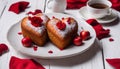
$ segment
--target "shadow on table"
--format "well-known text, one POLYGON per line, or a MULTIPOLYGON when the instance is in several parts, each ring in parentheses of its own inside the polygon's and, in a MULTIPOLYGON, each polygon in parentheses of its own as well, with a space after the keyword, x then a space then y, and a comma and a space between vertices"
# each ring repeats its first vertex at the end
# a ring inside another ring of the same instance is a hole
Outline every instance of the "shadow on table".
POLYGON ((102 25, 107 26, 114 26, 119 24, 120 18, 120 17, 117 17, 117 19, 110 23, 105 23, 102 25))
POLYGON ((41 58, 38 62, 40 61, 41 62, 39 63, 44 62, 44 66, 46 64, 46 66, 49 62, 50 65, 59 66, 68 66, 66 67, 71 66, 72 66, 80 64, 87 62, 88 62, 93 59, 94 59, 94 58, 97 53, 97 52, 101 51, 100 45, 99 44, 97 40, 95 40, 95 44, 92 46, 90 47, 92 48, 90 48, 86 51, 81 54, 71 57, 59 59, 55 59, 45 60, 41 60, 41 58), (45 62, 46 62, 47 63, 45 63, 45 62))

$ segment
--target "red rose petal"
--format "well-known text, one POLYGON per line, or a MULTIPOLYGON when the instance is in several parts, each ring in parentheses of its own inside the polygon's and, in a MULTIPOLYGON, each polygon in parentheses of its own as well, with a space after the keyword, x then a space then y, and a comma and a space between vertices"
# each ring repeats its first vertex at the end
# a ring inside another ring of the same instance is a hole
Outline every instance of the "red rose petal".
POLYGON ((120 69, 120 58, 116 58, 112 59, 106 59, 106 61, 116 69, 120 69))
POLYGON ((53 20, 55 17, 56 16, 52 16, 53 20))
POLYGON ((110 43, 111 42, 115 40, 113 38, 109 38, 110 43))
POLYGON ((19 35, 22 35, 22 32, 18 32, 19 35))
POLYGON ((9 9, 9 11, 11 11, 17 14, 19 14, 19 13, 24 11, 27 7, 29 4, 29 2, 23 1, 19 1, 21 2, 17 2, 11 5, 9 9))
POLYGON ((24 2, 19 2, 20 4, 19 8, 21 13, 23 11, 28 7, 29 3, 29 2, 22 1, 24 2))
POLYGON ((0 55, 5 52, 8 51, 8 46, 6 44, 2 43, 1 45, 0 43, 0 55))
POLYGON ((36 9, 34 13, 34 15, 39 14, 37 13, 42 13, 42 11, 38 9, 36 9))
POLYGON ((32 25, 36 27, 41 27, 42 25, 43 20, 39 17, 29 17, 29 21, 30 20, 32 25))
POLYGON ((62 48, 59 48, 61 51, 65 49, 62 48))
POLYGON ((59 28, 57 29, 64 30, 65 30, 66 26, 66 24, 61 22, 62 21, 59 22, 55 25, 59 28))
POLYGON ((80 3, 85 3, 89 0, 67 0, 67 3, 77 3, 82 4, 80 3))
POLYGON ((109 36, 110 30, 108 29, 104 29, 103 26, 94 19, 88 19, 86 22, 91 25, 94 29, 96 33, 98 39, 100 40, 101 39, 109 36))
POLYGON ((71 2, 67 2, 67 9, 78 9, 86 5, 86 3, 80 2, 79 2, 72 0, 75 2, 69 3, 71 2))
POLYGON ((30 15, 28 14, 32 14, 33 16, 34 13, 30 11, 26 14, 30 15))
POLYGON ((70 22, 71 18, 68 18, 67 23, 68 21, 68 24, 72 23, 70 22))
POLYGON ((93 26, 97 25, 99 23, 94 19, 89 19, 85 21, 87 22, 87 23, 93 26))
POLYGON ((12 56, 9 63, 9 69, 45 69, 41 64, 32 59, 24 58, 17 58, 19 57, 12 56))
POLYGON ((48 53, 52 54, 54 52, 51 50, 49 50, 48 53))
POLYGON ((80 0, 81 2, 85 3, 89 0, 80 0))
POLYGON ((34 12, 30 11, 26 14, 30 15, 29 14, 35 15, 39 13, 42 13, 42 11, 38 9, 37 8, 34 12))
POLYGON ((120 1, 120 0, 109 0, 114 4, 119 3, 120 1))
POLYGON ((21 13, 20 12, 19 7, 19 3, 15 3, 11 5, 9 9, 9 11, 11 11, 17 14, 21 13))
POLYGON ((64 17, 61 19, 64 20, 64 17))
POLYGON ((120 11, 120 7, 119 9, 120 5, 120 3, 116 3, 112 5, 112 9, 113 8, 118 11, 120 11))
POLYGON ((38 50, 38 46, 34 45, 33 48, 34 51, 37 51, 38 50))

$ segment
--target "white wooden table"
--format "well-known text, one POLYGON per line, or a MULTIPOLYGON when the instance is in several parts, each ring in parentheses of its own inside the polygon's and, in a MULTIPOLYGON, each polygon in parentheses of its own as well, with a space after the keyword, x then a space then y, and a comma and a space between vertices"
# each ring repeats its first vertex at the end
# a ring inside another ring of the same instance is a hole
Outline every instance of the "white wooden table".
MULTIPOLYGON (((90 49, 83 53, 79 55, 67 58, 61 59, 54 59, 50 60, 40 59, 34 59, 36 60, 41 64, 47 69, 115 69, 109 65, 105 60, 107 58, 120 58, 120 35, 119 37, 120 31, 119 32, 120 27, 120 23, 119 21, 120 19, 118 18, 119 19, 114 22, 109 24, 103 24, 104 28, 108 28, 112 31, 110 32, 112 39, 113 37, 115 41, 111 42, 109 42, 109 38, 106 38, 99 41, 100 40, 96 40, 94 46, 93 45, 90 49)), ((37 9, 41 9, 45 14, 47 11, 46 4, 47 0, 26 0, 31 3, 30 4, 31 7, 25 10, 26 11, 17 15, 13 13, 8 11, 9 8, 12 3, 19 1, 22 1, 20 0, 0 0, 0 43, 4 43, 8 45, 9 47, 9 52, 6 53, 1 56, 0 57, 0 69, 9 69, 9 61, 11 57, 11 56, 15 56, 23 58, 28 58, 28 57, 22 54, 21 54, 12 48, 12 47, 7 40, 7 32, 8 30, 11 26, 12 25, 19 21, 24 17, 26 16, 25 14, 29 11, 31 11, 37 9)), ((83 20, 79 15, 78 10, 66 10, 66 13, 68 13, 79 18, 79 19, 83 20)), ((120 18, 120 13, 116 11, 118 14, 120 18)))

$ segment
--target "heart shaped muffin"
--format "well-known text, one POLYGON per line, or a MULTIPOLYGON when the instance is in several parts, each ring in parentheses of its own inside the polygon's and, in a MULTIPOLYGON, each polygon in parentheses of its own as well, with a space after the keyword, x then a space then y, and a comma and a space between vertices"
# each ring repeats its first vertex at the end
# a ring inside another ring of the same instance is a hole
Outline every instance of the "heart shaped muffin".
POLYGON ((63 49, 67 47, 68 45, 69 47, 69 45, 73 39, 76 34, 77 34, 78 26, 77 21, 70 17, 66 18, 62 18, 62 20, 61 20, 57 18, 53 17, 53 18, 49 20, 46 26, 47 27, 48 35, 53 44, 55 44, 58 48, 62 50, 63 49))
POLYGON ((21 25, 22 32, 24 37, 28 37, 31 38, 34 43, 40 46, 43 46, 47 41, 48 37, 46 28, 46 24, 49 20, 49 18, 44 14, 40 13, 34 16, 30 16, 26 17, 22 20, 21 25))

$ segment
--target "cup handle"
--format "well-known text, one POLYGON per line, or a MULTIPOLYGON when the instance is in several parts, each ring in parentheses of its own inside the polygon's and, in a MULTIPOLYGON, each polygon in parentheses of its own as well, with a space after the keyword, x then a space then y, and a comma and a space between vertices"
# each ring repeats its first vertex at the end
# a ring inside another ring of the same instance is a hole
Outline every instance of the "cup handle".
POLYGON ((107 15, 111 15, 112 13, 112 9, 110 8, 107 15))
POLYGON ((54 0, 49 0, 47 3, 47 7, 48 9, 52 9, 51 5, 50 7, 49 5, 51 1, 52 1, 54 0))

